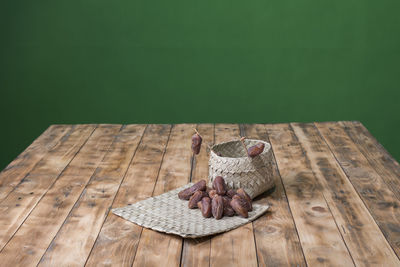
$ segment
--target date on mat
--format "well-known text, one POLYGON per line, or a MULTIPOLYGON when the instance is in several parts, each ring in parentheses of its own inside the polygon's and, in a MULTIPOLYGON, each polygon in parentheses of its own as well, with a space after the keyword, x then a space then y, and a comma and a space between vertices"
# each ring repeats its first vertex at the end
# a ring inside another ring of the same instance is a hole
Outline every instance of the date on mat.
POLYGON ((187 188, 191 187, 194 183, 190 183, 184 186, 155 197, 150 198, 122 208, 117 208, 112 210, 113 213, 127 220, 146 228, 149 228, 158 231, 190 238, 194 238, 217 234, 231 230, 254 220, 260 216, 268 210, 269 206, 265 205, 253 204, 252 211, 248 212, 248 217, 244 218, 239 216, 227 217, 223 217, 218 220, 211 218, 205 218, 199 209, 188 209, 187 201, 183 201, 178 198, 178 193, 187 188))

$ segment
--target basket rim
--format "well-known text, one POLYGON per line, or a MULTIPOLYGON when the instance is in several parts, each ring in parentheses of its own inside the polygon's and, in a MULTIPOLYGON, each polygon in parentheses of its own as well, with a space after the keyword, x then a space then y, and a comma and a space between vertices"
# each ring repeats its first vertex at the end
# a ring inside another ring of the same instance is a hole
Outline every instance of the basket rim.
MULTIPOLYGON (((219 146, 224 144, 242 142, 239 140, 232 140, 230 141, 223 142, 216 144, 215 144, 211 147, 210 151, 213 155, 214 157, 228 159, 246 159, 250 158, 248 156, 238 157, 228 157, 220 156, 214 151, 214 147, 219 146)), ((269 153, 271 149, 271 144, 268 142, 263 140, 247 138, 245 139, 247 140, 265 143, 265 147, 263 152, 256 156, 256 157, 269 153)))

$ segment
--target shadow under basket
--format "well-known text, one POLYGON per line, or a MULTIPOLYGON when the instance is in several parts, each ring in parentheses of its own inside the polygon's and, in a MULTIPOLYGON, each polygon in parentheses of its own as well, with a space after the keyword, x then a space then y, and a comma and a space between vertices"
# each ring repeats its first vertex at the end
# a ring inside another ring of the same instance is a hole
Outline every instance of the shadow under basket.
POLYGON ((274 186, 274 180, 272 170, 272 156, 271 145, 267 142, 261 140, 245 139, 246 148, 252 146, 260 142, 264 143, 265 147, 263 152, 253 158, 249 158, 245 149, 239 140, 226 142, 214 145, 211 148, 209 163, 209 185, 211 186, 214 179, 218 176, 222 176, 229 188, 237 189, 242 188, 247 192, 252 199, 270 189, 274 186))

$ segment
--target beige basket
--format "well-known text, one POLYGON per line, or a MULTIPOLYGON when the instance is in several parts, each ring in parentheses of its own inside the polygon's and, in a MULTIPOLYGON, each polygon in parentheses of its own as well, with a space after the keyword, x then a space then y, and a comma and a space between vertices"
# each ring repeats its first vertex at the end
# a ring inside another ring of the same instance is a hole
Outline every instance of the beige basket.
POLYGON ((259 142, 263 142, 265 145, 264 151, 259 155, 253 158, 249 158, 242 144, 239 140, 226 142, 214 145, 211 148, 209 163, 209 184, 211 185, 216 176, 222 176, 225 180, 229 188, 237 189, 242 187, 252 199, 270 189, 274 186, 274 182, 272 172, 272 153, 270 144, 262 140, 246 139, 245 143, 247 147, 252 146, 259 142))

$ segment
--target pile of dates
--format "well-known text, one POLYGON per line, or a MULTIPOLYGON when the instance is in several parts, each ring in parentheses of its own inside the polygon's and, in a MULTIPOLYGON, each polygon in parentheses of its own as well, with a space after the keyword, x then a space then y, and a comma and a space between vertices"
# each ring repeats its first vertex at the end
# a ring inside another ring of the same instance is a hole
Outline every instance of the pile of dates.
POLYGON ((218 220, 225 216, 233 216, 236 214, 245 218, 249 217, 247 212, 252 211, 252 201, 248 194, 241 188, 235 190, 227 188, 225 181, 222 176, 217 176, 212 183, 212 188, 206 187, 206 181, 202 180, 190 187, 178 193, 178 197, 182 200, 188 200, 188 207, 191 209, 199 208, 204 218, 208 218, 213 217, 218 220))

